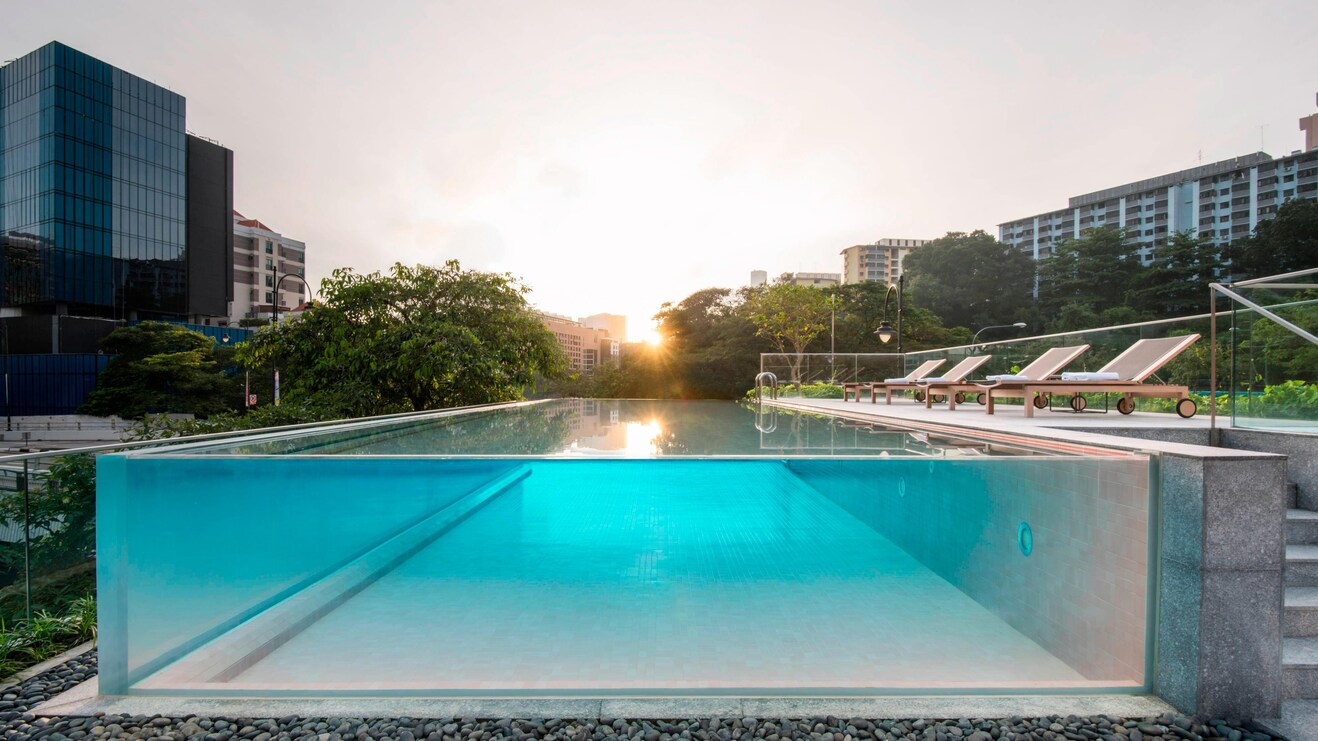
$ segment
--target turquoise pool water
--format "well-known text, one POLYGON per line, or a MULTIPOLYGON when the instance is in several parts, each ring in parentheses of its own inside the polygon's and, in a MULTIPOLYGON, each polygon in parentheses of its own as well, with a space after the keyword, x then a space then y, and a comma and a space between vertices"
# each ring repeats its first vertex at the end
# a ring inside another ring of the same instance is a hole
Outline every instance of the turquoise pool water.
POLYGON ((1140 691, 1147 682, 1149 460, 1138 456, 1047 455, 1020 446, 917 431, 884 430, 828 418, 783 414, 773 418, 722 402, 625 402, 573 400, 458 415, 103 457, 98 496, 102 692, 190 694, 812 694, 908 692, 1140 691), (1021 548, 1021 523, 1028 523, 1032 548, 1021 548))

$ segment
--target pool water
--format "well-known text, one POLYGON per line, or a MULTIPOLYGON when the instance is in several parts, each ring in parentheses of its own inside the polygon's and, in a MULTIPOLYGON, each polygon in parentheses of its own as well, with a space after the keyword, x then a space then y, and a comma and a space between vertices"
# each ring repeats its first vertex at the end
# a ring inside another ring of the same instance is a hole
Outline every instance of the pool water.
POLYGON ((915 431, 877 430, 827 418, 784 415, 772 425, 732 403, 570 401, 373 428, 107 457, 101 464, 102 692, 189 694, 807 694, 976 691, 1142 691, 1147 685, 1148 459, 1136 456, 1062 456, 915 431), (1022 522, 1030 523, 1032 550, 1020 548, 1022 522))

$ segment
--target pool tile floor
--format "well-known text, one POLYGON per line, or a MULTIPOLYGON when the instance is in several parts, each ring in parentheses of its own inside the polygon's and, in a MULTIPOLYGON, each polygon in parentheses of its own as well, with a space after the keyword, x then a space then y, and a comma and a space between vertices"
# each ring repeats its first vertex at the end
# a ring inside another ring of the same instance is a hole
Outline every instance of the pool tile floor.
POLYGON ((1083 688, 1095 685, 790 473, 765 464, 730 490, 725 480, 674 469, 661 482, 571 473, 570 486, 550 469, 537 472, 236 677, 229 687, 259 689, 522 692, 756 690, 818 691, 874 688, 1083 688))

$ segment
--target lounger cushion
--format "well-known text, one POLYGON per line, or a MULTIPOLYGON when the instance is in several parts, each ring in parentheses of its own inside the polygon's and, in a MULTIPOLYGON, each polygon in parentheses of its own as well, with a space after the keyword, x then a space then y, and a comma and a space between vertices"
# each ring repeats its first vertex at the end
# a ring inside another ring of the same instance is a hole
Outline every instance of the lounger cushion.
POLYGON ((903 377, 895 377, 893 378, 885 378, 884 381, 886 383, 907 383, 910 379, 903 377))
POLYGON ((985 378, 990 381, 1028 381, 1033 380, 1027 376, 1016 374, 1001 374, 997 375, 989 375, 985 378))
POLYGON ((1063 381, 1109 381, 1120 380, 1120 374, 1115 372, 1064 372, 1060 375, 1063 381))
POLYGON ((941 376, 935 377, 929 377, 920 379, 920 383, 943 383, 948 381, 947 377, 941 376))

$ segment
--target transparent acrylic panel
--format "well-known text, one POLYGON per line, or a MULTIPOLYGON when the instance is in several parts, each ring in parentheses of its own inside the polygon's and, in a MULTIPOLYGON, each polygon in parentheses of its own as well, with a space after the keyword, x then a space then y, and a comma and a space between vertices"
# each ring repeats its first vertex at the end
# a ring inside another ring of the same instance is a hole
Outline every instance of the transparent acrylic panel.
MULTIPOLYGON (((351 694, 721 692, 760 690, 812 693, 953 691, 1146 691, 1151 488, 1148 458, 997 454, 969 440, 834 425, 809 415, 788 415, 766 434, 754 413, 727 402, 746 434, 696 432, 710 417, 674 401, 650 441, 674 439, 665 430, 681 430, 689 454, 632 457, 563 451, 527 457, 442 457, 418 455, 188 455, 188 447, 100 459, 101 682, 103 692, 268 696, 338 692, 351 694), (716 458, 697 440, 766 440, 770 451, 795 450, 799 455, 716 458)), ((619 403, 578 400, 581 413, 612 422, 619 403)))

